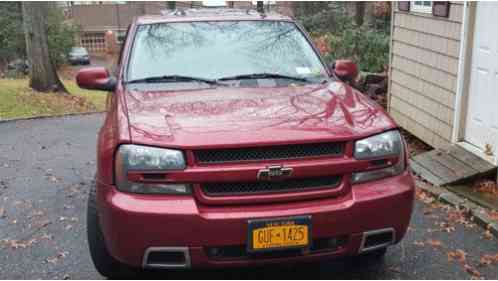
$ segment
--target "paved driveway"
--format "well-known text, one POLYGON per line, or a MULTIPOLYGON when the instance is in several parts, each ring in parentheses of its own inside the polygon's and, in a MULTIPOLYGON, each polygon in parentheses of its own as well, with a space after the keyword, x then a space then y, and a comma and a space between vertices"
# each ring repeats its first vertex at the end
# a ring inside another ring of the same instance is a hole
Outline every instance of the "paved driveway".
MULTIPOLYGON (((102 278, 94 269, 89 256, 85 228, 85 215, 86 197, 95 169, 95 144, 97 131, 103 120, 103 115, 85 115, 83 116, 0 123, 0 279, 98 279, 102 278)), ((143 278, 218 278, 249 278, 254 279, 277 278, 294 279, 298 278, 357 279, 468 279, 479 272, 484 278, 498 279, 498 263, 479 266, 479 259, 486 254, 498 255, 498 242, 494 239, 485 239, 481 228, 461 219, 455 212, 417 201, 410 230, 403 242, 389 250, 384 262, 380 264, 368 264, 347 260, 324 262, 320 264, 286 266, 274 268, 236 269, 212 271, 177 272, 167 274, 163 272, 151 273, 143 278), (455 259, 461 258, 461 253, 466 253, 465 262, 449 261, 448 253, 458 249, 464 250, 454 254, 455 259)))

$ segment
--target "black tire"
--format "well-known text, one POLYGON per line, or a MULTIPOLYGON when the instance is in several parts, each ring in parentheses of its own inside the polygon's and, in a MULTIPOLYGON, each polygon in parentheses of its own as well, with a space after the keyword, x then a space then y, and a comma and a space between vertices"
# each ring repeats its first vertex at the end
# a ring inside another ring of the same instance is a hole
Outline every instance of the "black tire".
POLYGON ((96 205, 96 193, 95 186, 93 184, 89 194, 87 208, 87 236, 91 257, 95 267, 100 274, 110 279, 125 279, 132 278, 138 274, 139 270, 126 265, 113 258, 109 253, 106 247, 103 234, 100 227, 96 205))

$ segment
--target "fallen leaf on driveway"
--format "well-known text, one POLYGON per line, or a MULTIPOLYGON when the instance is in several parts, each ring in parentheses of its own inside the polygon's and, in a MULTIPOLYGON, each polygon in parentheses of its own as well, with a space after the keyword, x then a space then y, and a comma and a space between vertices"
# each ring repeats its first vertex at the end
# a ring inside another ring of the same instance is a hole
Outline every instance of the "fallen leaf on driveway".
POLYGON ((48 176, 48 180, 54 183, 56 183, 60 180, 56 177, 57 176, 52 175, 48 176))
POLYGON ((473 277, 477 277, 477 278, 481 277, 481 273, 474 268, 467 264, 465 264, 464 267, 465 271, 472 275, 473 277))
POLYGON ((490 240, 494 237, 493 236, 491 232, 489 231, 491 230, 487 230, 483 233, 485 234, 483 235, 485 239, 490 240))
POLYGON ((50 234, 44 233, 40 238, 40 239, 47 240, 52 240, 53 238, 54 237, 50 234))
POLYGON ((50 224, 52 222, 49 220, 44 220, 40 221, 36 221, 33 225, 34 228, 42 228, 50 224))
POLYGON ((437 248, 441 247, 442 245, 441 241, 432 239, 428 239, 430 240, 427 240, 427 243, 432 246, 432 247, 437 248))
POLYGON ((414 241, 414 245, 423 247, 424 245, 425 247, 425 243, 420 241, 414 241))
POLYGON ((427 204, 430 204, 434 202, 435 200, 434 198, 427 193, 422 190, 418 189, 416 191, 416 195, 417 199, 418 199, 423 202, 427 204))
POLYGON ((68 255, 68 252, 64 251, 63 252, 59 252, 55 257, 49 257, 44 260, 48 263, 56 264, 59 260, 60 260, 64 258, 68 255))
POLYGON ((44 215, 44 212, 42 211, 36 211, 34 212, 30 215, 27 217, 30 218, 39 217, 44 215))
POLYGON ((401 273, 401 271, 399 267, 389 267, 388 270, 395 273, 401 273))
POLYGON ((498 254, 494 255, 495 256, 486 254, 482 256, 481 256, 479 264, 481 266, 486 266, 491 265, 497 263, 498 263, 498 254))
POLYGON ((468 221, 465 215, 465 212, 461 210, 454 210, 448 212, 448 221, 462 224, 468 224, 468 221))
POLYGON ((498 211, 497 211, 491 210, 493 211, 489 211, 488 214, 488 215, 490 218, 491 219, 495 221, 498 221, 498 211))
POLYGON ((35 239, 31 239, 27 241, 14 240, 6 239, 2 239, 4 240, 0 240, 0 242, 1 242, 5 244, 9 247, 13 249, 20 249, 20 248, 24 249, 31 246, 37 242, 37 240, 35 239))
POLYGON ((461 263, 464 263, 466 259, 466 254, 463 250, 459 249, 455 250, 457 251, 452 251, 448 252, 448 261, 450 261, 450 262, 455 260, 461 263))
POLYGON ((48 263, 56 264, 58 259, 55 257, 48 257, 50 258, 46 258, 45 261, 48 263))

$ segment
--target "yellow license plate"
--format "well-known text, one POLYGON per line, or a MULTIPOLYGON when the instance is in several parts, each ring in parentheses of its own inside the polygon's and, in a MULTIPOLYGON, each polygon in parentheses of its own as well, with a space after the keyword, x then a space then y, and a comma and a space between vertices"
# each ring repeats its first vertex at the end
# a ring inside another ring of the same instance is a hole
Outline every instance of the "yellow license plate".
POLYGON ((252 245, 251 250, 255 251, 260 250, 264 250, 288 248, 305 247, 309 245, 310 223, 308 217, 299 217, 301 218, 287 220, 262 222, 256 223, 253 227, 249 236, 253 238, 249 241, 252 245))

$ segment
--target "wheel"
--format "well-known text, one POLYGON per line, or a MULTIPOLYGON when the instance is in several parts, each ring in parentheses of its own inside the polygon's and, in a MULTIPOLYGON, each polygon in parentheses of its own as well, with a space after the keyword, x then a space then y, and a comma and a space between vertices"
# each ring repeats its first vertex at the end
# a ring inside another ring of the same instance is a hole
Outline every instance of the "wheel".
POLYGON ((89 194, 87 208, 87 236, 91 257, 92 260, 98 272, 102 275, 110 279, 125 279, 130 278, 138 274, 138 269, 133 268, 120 262, 111 256, 106 247, 103 234, 100 227, 96 205, 96 191, 95 184, 93 184, 89 194))

